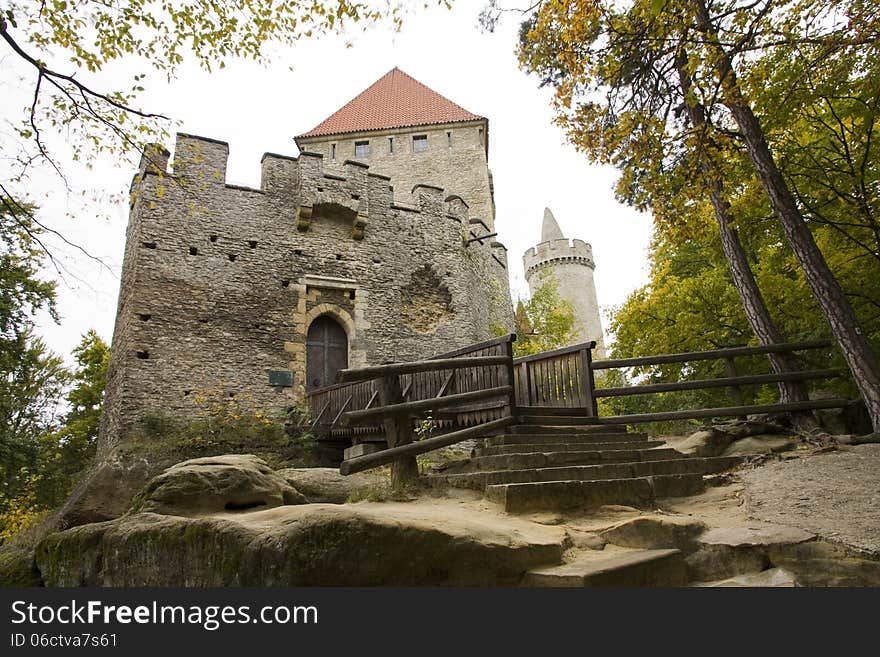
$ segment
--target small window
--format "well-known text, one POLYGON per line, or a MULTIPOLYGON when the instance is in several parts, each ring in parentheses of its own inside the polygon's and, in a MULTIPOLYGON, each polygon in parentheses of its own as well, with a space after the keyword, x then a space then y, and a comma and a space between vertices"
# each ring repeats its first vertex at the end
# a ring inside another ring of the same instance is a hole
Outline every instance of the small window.
POLYGON ((412 146, 414 153, 426 152, 428 149, 428 139, 426 135, 413 136, 412 146))
POLYGON ((446 132, 447 140, 447 147, 451 149, 453 145, 452 134, 451 130, 446 132))
POLYGON ((484 144, 484 133, 483 128, 479 128, 478 132, 479 134, 479 141, 481 146, 485 145, 484 144))
POLYGON ((370 146, 369 141, 362 141, 358 142, 355 142, 355 158, 368 158, 370 155, 370 146))
POLYGON ((334 143, 332 144, 331 145, 331 160, 335 161, 336 159, 336 144, 334 143))
POLYGON ((389 137, 389 153, 392 154, 394 153, 394 139, 393 137, 389 137))

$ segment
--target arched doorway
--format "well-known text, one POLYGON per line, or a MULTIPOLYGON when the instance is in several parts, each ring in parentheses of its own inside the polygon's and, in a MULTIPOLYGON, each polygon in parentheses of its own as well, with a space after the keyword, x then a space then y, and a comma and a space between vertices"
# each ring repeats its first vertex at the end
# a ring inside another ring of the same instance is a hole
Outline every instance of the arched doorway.
POLYGON ((308 328, 306 347, 306 391, 334 384, 337 371, 348 367, 348 342, 346 332, 340 324, 328 315, 322 315, 315 319, 308 328))

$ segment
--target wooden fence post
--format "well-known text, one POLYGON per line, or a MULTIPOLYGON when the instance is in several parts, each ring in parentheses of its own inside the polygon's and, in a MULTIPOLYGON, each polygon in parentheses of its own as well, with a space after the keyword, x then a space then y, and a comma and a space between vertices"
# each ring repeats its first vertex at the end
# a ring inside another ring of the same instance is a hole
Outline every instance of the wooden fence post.
POLYGON ((504 367, 505 368, 507 383, 511 388, 509 396, 509 404, 508 415, 515 418, 518 414, 517 409, 516 384, 514 367, 513 362, 513 340, 511 336, 502 346, 503 354, 507 357, 508 361, 504 367))
MULTIPOLYGON (((397 415, 387 417, 382 421, 387 442, 389 448, 397 447, 411 443, 413 439, 412 423, 408 415, 397 415)), ((414 456, 400 457, 391 464, 392 489, 396 491, 400 490, 409 484, 416 482, 419 476, 417 462, 414 456)), ((386 406, 403 403, 403 396, 398 375, 391 375, 379 379, 377 386, 380 406, 386 406)))
MULTIPOLYGON (((728 387, 729 395, 732 401, 735 406, 743 406, 744 402, 741 387, 734 385, 728 387)), ((738 375, 735 363, 732 357, 727 357, 723 359, 725 374, 728 377, 733 378, 738 375)), ((746 420, 748 416, 736 416, 742 420, 746 420)))
POLYGON ((586 413, 588 417, 598 417, 598 412, 597 401, 594 394, 595 386, 594 374, 592 368, 591 353, 590 349, 584 348, 579 351, 580 363, 580 385, 581 391, 584 397, 586 413))

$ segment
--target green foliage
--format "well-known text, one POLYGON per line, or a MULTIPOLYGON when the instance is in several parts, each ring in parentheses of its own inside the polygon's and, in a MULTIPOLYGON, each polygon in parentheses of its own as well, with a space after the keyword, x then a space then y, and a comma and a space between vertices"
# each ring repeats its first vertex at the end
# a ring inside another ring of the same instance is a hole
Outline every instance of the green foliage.
MULTIPOLYGON (((521 25, 520 64, 553 89, 556 118, 575 146, 593 160, 614 165, 621 172, 616 191, 620 200, 652 213, 656 222, 649 283, 635 292, 613 315, 614 357, 622 357, 707 349, 754 342, 720 247, 706 193, 719 180, 759 286, 775 322, 787 340, 830 338, 830 330, 760 186, 729 107, 733 100, 752 107, 789 188, 794 191, 802 215, 876 351, 880 345, 880 217, 877 109, 880 96, 880 26, 875 3, 860 0, 776 1, 761 3, 638 0, 623 2, 540 2, 521 25), (737 82, 729 75, 720 77, 719 42, 733 57, 737 82), (683 109, 686 104, 705 108, 705 125, 695 131, 683 109), (712 29, 700 28, 704 6, 712 29), (692 82, 685 94, 679 70, 692 82), (709 161, 711 176, 700 165, 709 161)), ((602 405, 617 413, 730 404, 723 390, 605 399, 602 405)), ((724 375, 720 363, 700 362, 648 368, 620 374, 623 381, 657 382, 724 375)), ((766 358, 737 360, 738 373, 767 372, 766 358)), ((810 355, 804 366, 844 365, 837 353, 810 355)), ((746 402, 775 400, 775 387, 745 389, 746 402)), ((856 395, 854 383, 847 378, 831 384, 842 394, 856 395)))
MULTIPOLYGON (((88 161, 97 153, 141 152, 146 143, 163 140, 169 120, 161 114, 138 107, 151 69, 169 80, 175 78, 182 66, 191 61, 207 71, 224 68, 235 59, 246 59, 268 64, 277 47, 338 32, 358 23, 368 26, 385 19, 396 29, 411 6, 391 0, 309 0, 295 3, 279 0, 208 0, 200 2, 169 2, 165 0, 118 0, 113 2, 54 0, 44 2, 9 0, 0 14, 0 35, 9 55, 33 69, 33 102, 14 125, 21 145, 19 182, 34 158, 47 160, 60 172, 59 160, 50 152, 43 134, 50 132, 62 133, 74 159, 88 161), (134 73, 117 85, 109 83, 106 70, 124 61, 134 73)), ((447 0, 436 0, 433 4, 448 5, 447 0)))
POLYGON ((230 397, 227 392, 223 385, 213 389, 195 391, 194 398, 197 409, 194 417, 186 421, 157 413, 144 414, 138 421, 140 436, 148 444, 162 444, 182 453, 183 458, 191 458, 197 453, 210 454, 244 449, 265 448, 281 450, 289 456, 312 450, 317 446, 317 439, 306 427, 308 420, 308 406, 302 403, 290 408, 287 413, 269 414, 254 408, 253 397, 249 390, 244 390, 230 397))
POLYGON ((559 297, 558 282, 550 272, 546 270, 539 275, 539 285, 528 300, 518 302, 515 316, 515 322, 517 338, 514 344, 514 356, 519 357, 556 349, 566 345, 572 340, 574 333, 574 311, 572 305, 559 297))
POLYGON ((94 331, 89 331, 74 352, 77 365, 72 371, 66 370, 61 359, 47 351, 41 340, 31 339, 30 348, 25 352, 3 391, 4 400, 11 396, 18 412, 5 416, 2 428, 3 436, 2 489, 0 493, 0 540, 7 538, 39 521, 47 512, 61 504, 93 460, 95 450, 109 354, 109 348, 94 331), (64 406, 68 409, 63 414, 58 411, 64 406))

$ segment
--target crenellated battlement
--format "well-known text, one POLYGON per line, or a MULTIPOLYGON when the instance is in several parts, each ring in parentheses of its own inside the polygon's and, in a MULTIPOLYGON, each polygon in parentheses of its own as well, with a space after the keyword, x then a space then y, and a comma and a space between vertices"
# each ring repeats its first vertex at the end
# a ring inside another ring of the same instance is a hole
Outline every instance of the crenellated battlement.
POLYGON ((176 140, 174 161, 169 171, 169 152, 161 145, 151 144, 146 147, 132 189, 146 176, 152 174, 174 178, 196 198, 213 190, 225 188, 276 196, 295 206, 294 225, 301 232, 308 232, 314 218, 331 215, 351 221, 353 239, 361 240, 372 218, 383 216, 390 210, 419 213, 452 219, 464 225, 474 221, 469 215, 467 205, 459 195, 447 195, 443 188, 425 183, 416 184, 411 191, 412 204, 395 202, 391 177, 369 171, 368 164, 346 159, 341 168, 325 169, 323 154, 304 151, 297 157, 266 152, 261 159, 261 179, 259 189, 226 184, 229 147, 227 142, 178 132, 176 140))
POLYGON ((525 252, 523 259, 527 277, 537 269, 550 264, 558 264, 564 262, 577 263, 595 269, 591 245, 579 239, 571 240, 564 238, 543 242, 525 252))

